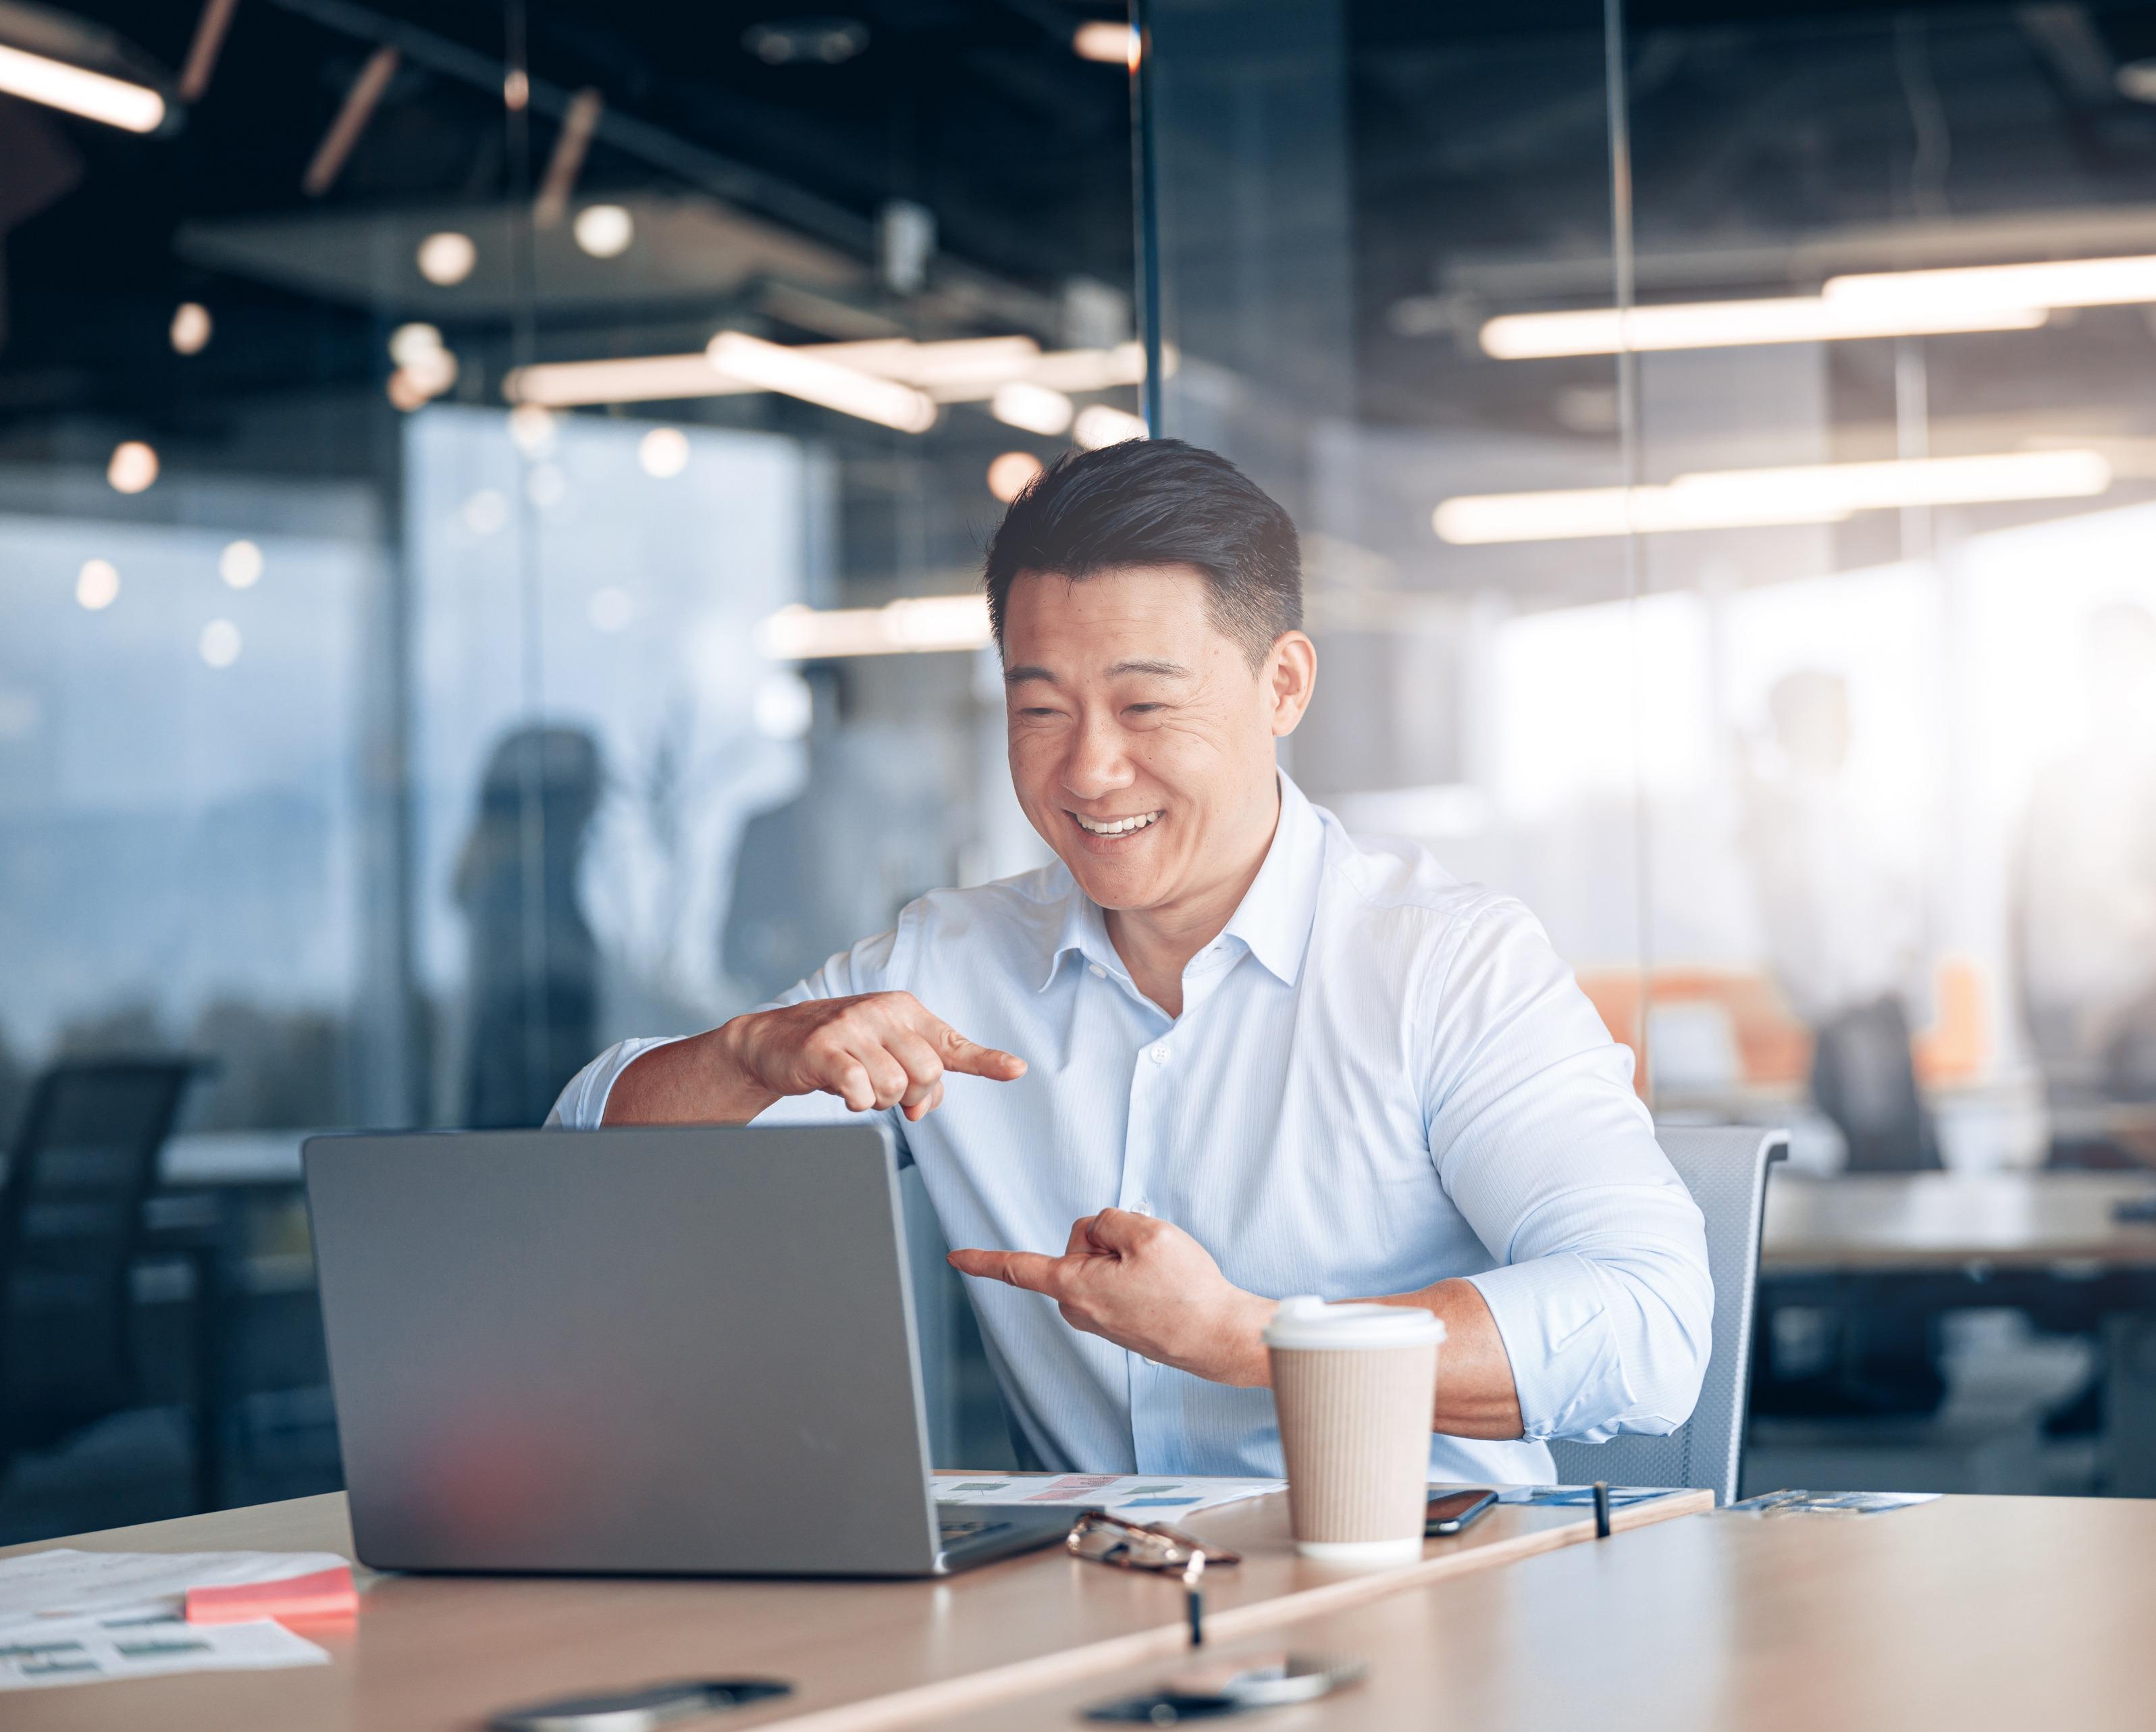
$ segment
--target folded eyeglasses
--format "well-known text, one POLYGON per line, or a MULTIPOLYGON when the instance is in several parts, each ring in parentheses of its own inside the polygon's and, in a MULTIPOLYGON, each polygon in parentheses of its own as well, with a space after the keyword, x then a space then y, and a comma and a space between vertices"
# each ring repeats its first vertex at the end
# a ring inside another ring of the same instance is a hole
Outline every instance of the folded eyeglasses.
POLYGON ((1187 1572, 1195 1559, 1204 1558, 1205 1565, 1219 1566, 1240 1563, 1239 1553, 1199 1539, 1166 1524, 1140 1524, 1106 1512, 1088 1512, 1075 1525, 1066 1540, 1067 1550, 1075 1557, 1130 1570, 1163 1572, 1187 1572))

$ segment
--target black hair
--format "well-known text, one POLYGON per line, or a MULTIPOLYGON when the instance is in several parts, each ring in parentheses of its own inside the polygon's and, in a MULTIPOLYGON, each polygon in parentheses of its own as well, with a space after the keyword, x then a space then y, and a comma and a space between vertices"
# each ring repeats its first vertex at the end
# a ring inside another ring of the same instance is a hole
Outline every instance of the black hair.
POLYGON ((1222 631, 1240 644, 1255 668, 1282 633, 1301 627, 1302 602, 1299 537, 1286 511, 1225 458, 1178 439, 1128 440, 1094 450, 1069 452, 1037 475, 1011 503, 987 549, 984 577, 991 624, 999 646, 1003 640, 1006 603, 1012 583, 1021 576, 1053 574, 1075 582, 1113 568, 1183 564, 1198 569, 1209 586, 1211 617, 1222 631))

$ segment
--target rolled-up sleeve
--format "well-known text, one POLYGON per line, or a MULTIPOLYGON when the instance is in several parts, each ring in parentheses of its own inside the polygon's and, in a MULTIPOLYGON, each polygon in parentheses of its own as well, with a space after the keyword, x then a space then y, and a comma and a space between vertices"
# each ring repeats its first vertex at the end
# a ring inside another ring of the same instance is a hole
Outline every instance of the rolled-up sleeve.
POLYGON ((1651 1118, 1633 1088, 1631 1052, 1614 1042, 1536 921, 1517 902, 1493 897, 1435 965, 1412 1030, 1423 1051, 1429 1143, 1441 1183, 1499 1266, 1471 1277, 1488 1305, 1510 1359, 1527 1438, 1600 1441, 1622 1432, 1667 1433, 1691 1416, 1707 1364, 1714 1304, 1702 1215, 1655 1139, 1651 1118))
MULTIPOLYGON (((545 1123, 548 1128, 591 1129, 603 1125, 607 1100, 621 1074, 642 1055, 684 1036, 629 1038, 607 1049, 575 1075, 560 1094, 545 1123)), ((767 1010, 817 1000, 886 990, 898 935, 895 930, 865 940, 830 958, 816 973, 757 1010, 767 1010)), ((763 1125, 844 1122, 858 1118, 835 1096, 816 1094, 781 1099, 753 1122, 763 1125)), ((894 1113, 886 1116, 902 1125, 902 1116, 894 1113)))

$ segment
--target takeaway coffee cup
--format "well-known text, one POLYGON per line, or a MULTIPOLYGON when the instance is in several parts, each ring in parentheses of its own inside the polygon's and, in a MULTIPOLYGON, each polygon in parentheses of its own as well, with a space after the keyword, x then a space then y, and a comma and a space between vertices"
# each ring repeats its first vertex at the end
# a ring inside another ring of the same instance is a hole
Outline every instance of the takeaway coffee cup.
POLYGON ((1283 1300, 1265 1333, 1286 1469, 1293 1534, 1299 1551, 1308 1557, 1342 1563, 1378 1564, 1413 1560, 1421 1554, 1436 1370, 1445 1325, 1420 1308, 1361 1303, 1328 1304, 1315 1297, 1283 1300))

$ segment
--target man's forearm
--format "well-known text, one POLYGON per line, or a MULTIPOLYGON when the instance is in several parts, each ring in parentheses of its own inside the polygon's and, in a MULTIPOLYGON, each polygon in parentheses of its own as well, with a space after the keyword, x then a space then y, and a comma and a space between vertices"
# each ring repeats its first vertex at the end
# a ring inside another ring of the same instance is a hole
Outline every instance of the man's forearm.
MULTIPOLYGON (((1427 1309, 1445 1323, 1447 1338, 1441 1349, 1431 1429, 1437 1432, 1476 1439, 1515 1440, 1522 1435, 1523 1421, 1508 1354, 1488 1306, 1471 1282, 1452 1278, 1414 1293, 1363 1301, 1427 1309)), ((1242 1386, 1267 1386, 1270 1381, 1270 1358, 1261 1334, 1274 1303, 1253 1301, 1263 1310, 1243 1307, 1231 1325, 1224 1329, 1218 1380, 1242 1386)))
POLYGON ((1380 1298, 1373 1302, 1430 1310, 1445 1323, 1446 1339, 1440 1350, 1432 1430, 1467 1438, 1511 1441, 1522 1436, 1524 1424, 1509 1356, 1488 1304, 1471 1282, 1458 1278, 1442 1281, 1417 1293, 1380 1298))
POLYGON ((654 1048, 633 1061, 616 1079, 607 1099, 602 1122, 607 1125, 704 1123, 737 1124, 748 1123, 781 1097, 750 1079, 730 1050, 728 1024, 690 1038, 654 1048))

